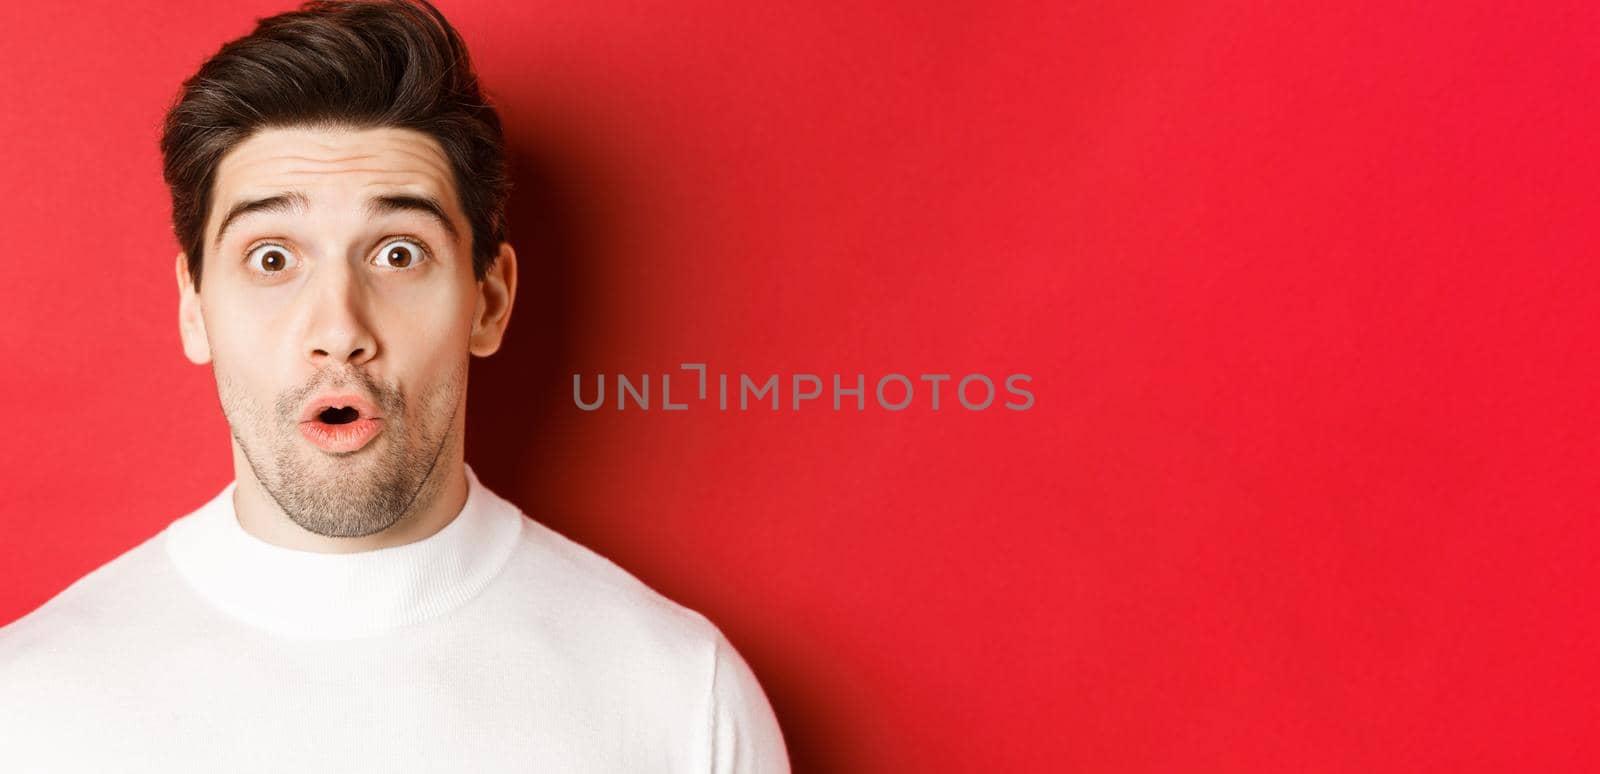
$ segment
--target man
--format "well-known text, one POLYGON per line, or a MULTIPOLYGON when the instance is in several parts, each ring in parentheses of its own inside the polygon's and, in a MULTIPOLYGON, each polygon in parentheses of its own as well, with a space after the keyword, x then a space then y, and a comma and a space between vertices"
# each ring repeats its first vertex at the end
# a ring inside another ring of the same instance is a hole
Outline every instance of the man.
POLYGON ((0 633, 0 771, 310 771, 787 772, 785 745, 766 697, 743 659, 708 619, 668 600, 610 562, 532 520, 481 483, 462 457, 468 361, 496 352, 509 321, 518 274, 503 222, 507 187, 500 120, 480 92, 463 44, 449 23, 426 2, 318 3, 260 21, 253 34, 227 44, 188 81, 167 119, 161 145, 181 252, 175 261, 182 346, 191 362, 211 365, 232 439, 235 478, 210 501, 87 576, 0 633))

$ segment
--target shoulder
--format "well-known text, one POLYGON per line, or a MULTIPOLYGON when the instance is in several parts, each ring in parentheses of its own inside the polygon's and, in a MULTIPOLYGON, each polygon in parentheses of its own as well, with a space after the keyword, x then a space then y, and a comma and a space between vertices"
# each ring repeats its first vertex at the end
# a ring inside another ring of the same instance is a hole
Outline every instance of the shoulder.
POLYGON ((61 641, 113 630, 141 603, 159 598, 160 592, 155 589, 168 569, 161 539, 164 533, 158 533, 85 574, 32 611, 0 629, 0 669, 10 662, 46 645, 54 647, 61 641))
POLYGON ((584 674, 602 692, 614 683, 649 684, 654 692, 681 702, 687 697, 706 698, 714 678, 722 633, 706 615, 662 593, 604 555, 523 514, 519 543, 485 603, 475 611, 488 624, 507 632, 509 641, 523 643, 529 651, 573 674, 584 674))
POLYGON ((531 518, 525 521, 520 549, 508 570, 513 580, 507 587, 521 600, 517 609, 532 617, 541 641, 554 641, 570 660, 596 672, 600 694, 630 697, 635 706, 656 704, 674 722, 689 724, 701 745, 695 755, 714 772, 785 772, 789 770, 784 740, 766 693, 746 660, 714 622, 698 611, 672 600, 614 562, 531 518), (606 691, 606 681, 615 681, 614 691, 606 691))
POLYGON ((110 680, 110 672, 125 662, 165 626, 171 604, 183 597, 167 562, 160 532, 87 573, 29 613, 0 629, 0 719, 0 723, 20 723, 26 716, 68 703, 95 689, 97 675, 110 680))
POLYGON ((611 637, 632 639, 676 651, 689 649, 705 659, 708 669, 719 630, 704 614, 669 598, 611 560, 534 519, 524 517, 521 544, 510 569, 514 585, 523 590, 544 610, 566 613, 566 620, 585 623, 611 637))

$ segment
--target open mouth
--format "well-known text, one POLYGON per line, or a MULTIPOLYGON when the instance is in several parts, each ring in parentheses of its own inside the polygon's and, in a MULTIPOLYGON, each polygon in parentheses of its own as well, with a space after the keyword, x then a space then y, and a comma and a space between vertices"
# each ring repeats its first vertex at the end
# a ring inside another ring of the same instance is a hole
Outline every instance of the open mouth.
POLYGON ((331 425, 341 425, 356 421, 361 418, 360 411, 353 407, 335 407, 331 406, 321 411, 317 416, 316 421, 331 425))
POLYGON ((359 399, 347 399, 335 398, 319 409, 309 411, 299 428, 301 435, 323 451, 333 453, 349 453, 360 449, 382 432, 384 420, 359 399), (358 405, 344 405, 348 402, 358 405))

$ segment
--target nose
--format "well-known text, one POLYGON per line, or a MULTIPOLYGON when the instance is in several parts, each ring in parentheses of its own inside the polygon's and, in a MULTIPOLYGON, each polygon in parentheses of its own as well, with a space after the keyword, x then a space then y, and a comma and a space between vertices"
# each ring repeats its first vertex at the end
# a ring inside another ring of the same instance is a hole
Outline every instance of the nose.
POLYGON ((361 366, 378 355, 376 338, 370 324, 365 285, 362 278, 346 261, 321 261, 308 279, 304 294, 307 318, 303 350, 309 362, 318 369, 329 367, 361 366))

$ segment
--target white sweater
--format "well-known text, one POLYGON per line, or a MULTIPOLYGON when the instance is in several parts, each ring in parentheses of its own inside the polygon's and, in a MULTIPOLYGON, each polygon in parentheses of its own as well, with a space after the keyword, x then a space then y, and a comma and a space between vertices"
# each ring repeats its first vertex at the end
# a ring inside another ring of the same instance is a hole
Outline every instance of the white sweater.
POLYGON ((75 583, 35 611, 0 630, 0 772, 789 772, 784 742, 767 698, 744 660, 708 619, 665 598, 611 562, 531 519, 483 485, 468 465, 469 492, 461 514, 440 531, 412 544, 352 554, 322 554, 277 547, 242 530, 233 511, 233 481, 209 502, 75 583))

